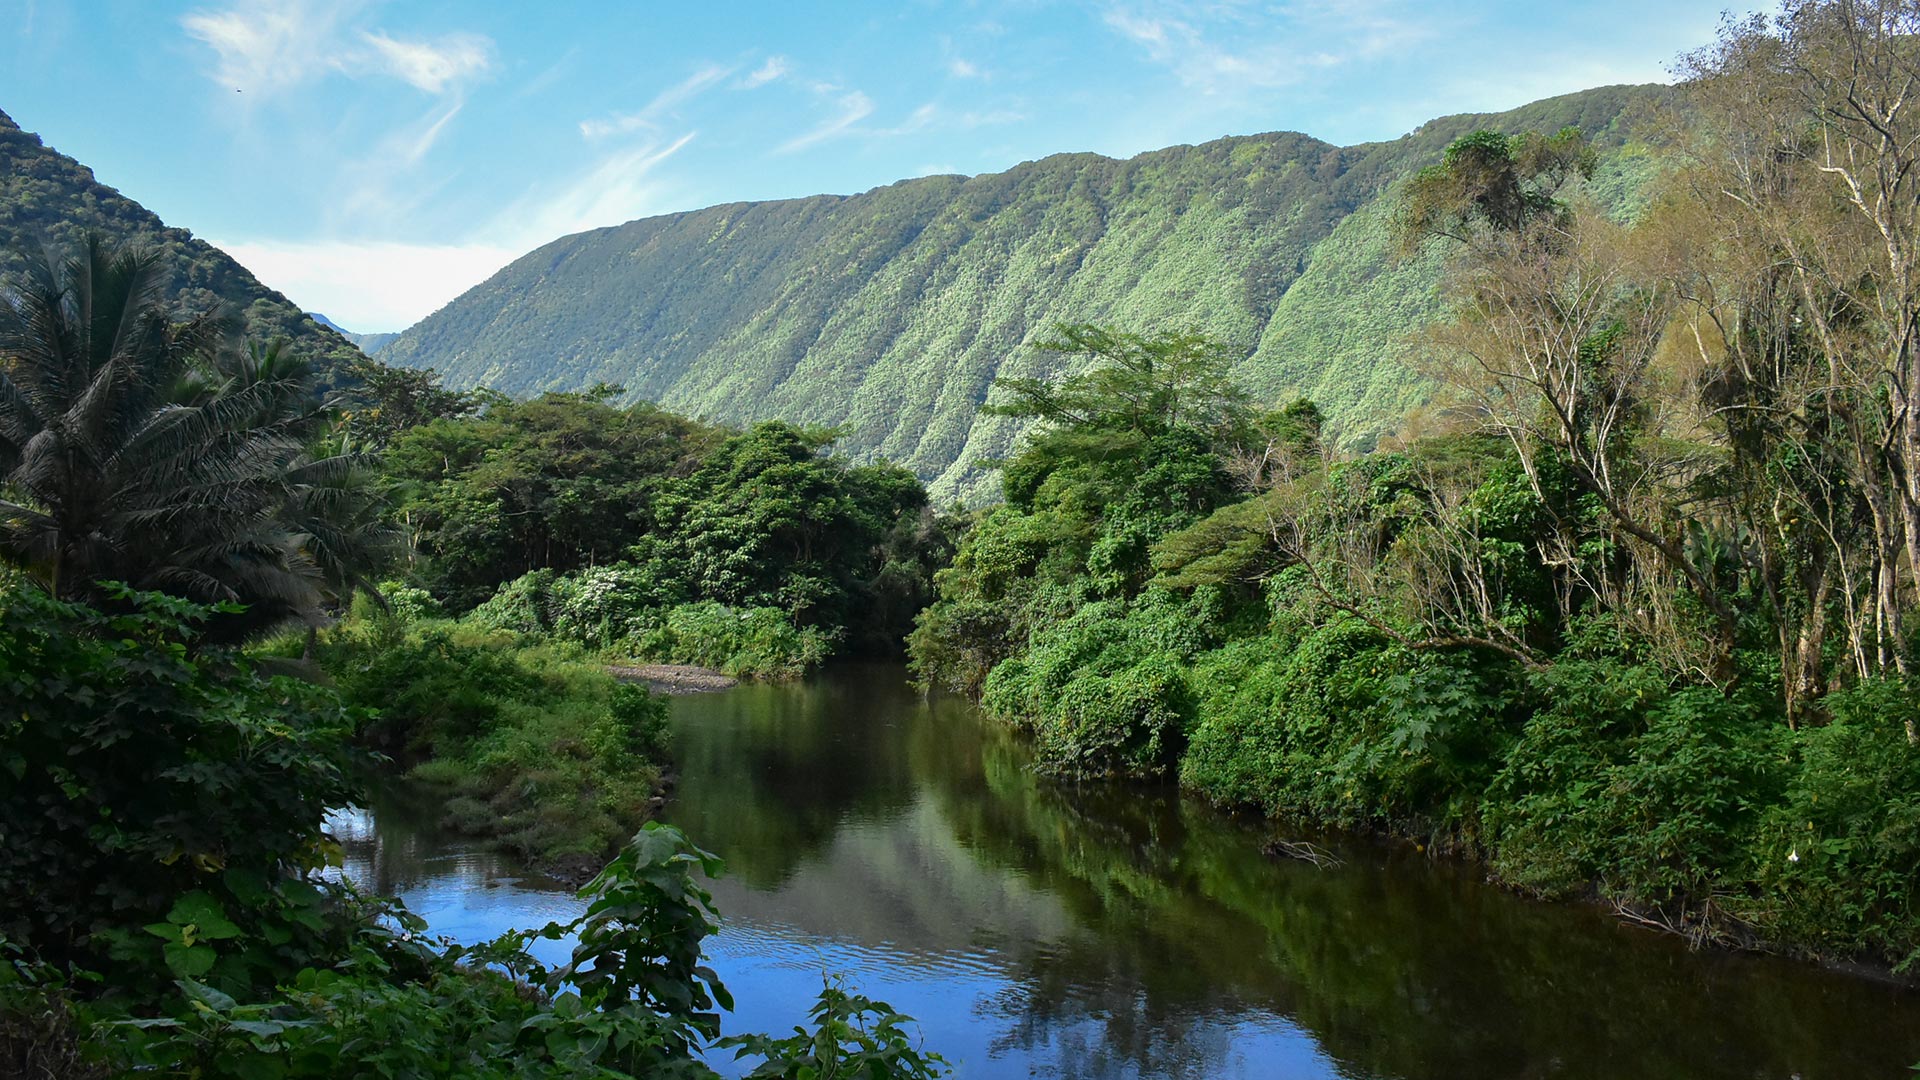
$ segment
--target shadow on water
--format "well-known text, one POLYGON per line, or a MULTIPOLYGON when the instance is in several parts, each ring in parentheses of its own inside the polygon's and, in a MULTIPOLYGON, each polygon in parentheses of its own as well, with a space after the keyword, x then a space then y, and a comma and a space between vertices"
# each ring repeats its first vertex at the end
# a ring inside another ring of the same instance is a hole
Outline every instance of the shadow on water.
MULTIPOLYGON (((921 1018, 929 1045, 960 1063, 962 1076, 1133 1077, 1840 1078, 1901 1077, 1920 1056, 1920 995, 1772 958, 1695 953, 1583 907, 1530 903, 1484 885, 1470 869, 1431 862, 1407 849, 1345 843, 1342 865, 1326 869, 1261 856, 1262 829, 1167 791, 1049 784, 1029 774, 1021 741, 959 701, 914 695, 897 667, 847 667, 801 686, 753 686, 674 702, 679 791, 667 816, 728 861, 729 875, 713 884, 727 926, 711 943, 714 963, 739 999, 729 1030, 782 1030, 798 1022, 827 970, 921 1018)), ((384 805, 377 816, 348 819, 349 871, 369 886, 403 894, 442 931, 467 940, 571 913, 567 892, 418 826, 432 815, 384 805)))

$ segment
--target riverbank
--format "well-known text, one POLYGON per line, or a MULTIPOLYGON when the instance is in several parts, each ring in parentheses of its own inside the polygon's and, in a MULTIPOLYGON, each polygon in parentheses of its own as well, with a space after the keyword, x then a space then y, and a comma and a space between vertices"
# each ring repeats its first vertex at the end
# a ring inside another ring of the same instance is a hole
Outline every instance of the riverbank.
POLYGON ((318 641, 316 658, 347 704, 363 711, 357 742, 388 757, 403 781, 433 791, 440 801, 442 826, 461 834, 484 839, 532 863, 575 875, 592 872, 659 810, 671 782, 665 735, 667 702, 645 686, 620 681, 588 650, 542 637, 482 629, 445 620, 368 616, 331 628, 318 641))
POLYGON ((606 668, 609 674, 622 682, 643 685, 652 693, 673 696, 722 691, 739 685, 740 680, 715 669, 691 665, 661 664, 609 664, 606 668))

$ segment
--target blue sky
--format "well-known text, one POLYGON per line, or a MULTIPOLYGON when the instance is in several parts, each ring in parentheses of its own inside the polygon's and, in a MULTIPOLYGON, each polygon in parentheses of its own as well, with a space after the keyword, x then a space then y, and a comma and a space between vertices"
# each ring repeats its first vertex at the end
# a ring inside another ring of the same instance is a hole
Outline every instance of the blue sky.
POLYGON ((904 0, 888 4, 672 2, 502 3, 252 0, 180 5, 149 0, 0 0, 0 109, 149 208, 232 252, 271 285, 354 330, 399 330, 531 248, 568 232, 727 201, 856 192, 918 174, 995 171, 1054 152, 1090 150, 1117 156, 1227 135, 1292 128, 1340 143, 1394 138, 1438 114, 1499 109, 1597 84, 1662 80, 1675 54, 1709 41, 1726 0, 1417 3, 1386 0, 1167 3, 1160 0, 904 0))

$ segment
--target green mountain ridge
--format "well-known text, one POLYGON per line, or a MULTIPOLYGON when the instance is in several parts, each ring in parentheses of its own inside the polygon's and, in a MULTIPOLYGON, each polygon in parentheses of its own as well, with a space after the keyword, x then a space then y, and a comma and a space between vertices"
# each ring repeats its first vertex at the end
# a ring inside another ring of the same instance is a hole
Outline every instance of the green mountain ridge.
POLYGON ((226 253, 180 228, 170 227, 150 210, 96 179, 90 168, 44 144, 39 136, 22 130, 6 113, 0 111, 0 276, 15 273, 25 266, 25 254, 46 243, 57 250, 70 249, 83 231, 97 230, 115 242, 144 244, 164 252, 171 271, 170 291, 176 310, 193 312, 222 308, 240 319, 247 336, 262 340, 285 338, 316 359, 323 369, 338 370, 360 355, 354 345, 334 329, 311 318, 285 296, 267 286, 226 253))
POLYGON ((1237 136, 1117 160, 1090 153, 1059 154, 992 175, 918 177, 859 194, 719 205, 566 236, 531 252, 405 332, 381 352, 385 363, 439 369, 453 386, 487 385, 514 394, 580 389, 605 380, 675 410, 732 423, 775 417, 842 428, 841 448, 857 458, 888 457, 927 477, 939 499, 977 499, 988 493, 988 462, 1009 452, 1020 422, 976 413, 996 376, 1040 374, 1058 360, 1022 346, 1060 321, 1097 321, 1137 330, 1186 327, 1216 336, 1245 357, 1235 374, 1267 401, 1307 393, 1322 405, 1345 447, 1367 447, 1429 393, 1412 363, 1412 335, 1438 314, 1435 260, 1395 261, 1389 242, 1387 193, 1395 182, 1437 159, 1448 143, 1469 131, 1584 128, 1605 153, 1591 190, 1614 206, 1629 203, 1652 167, 1646 154, 1626 142, 1624 117, 1665 97, 1661 86, 1611 86, 1546 100, 1504 113, 1447 116, 1395 141, 1342 148, 1295 132, 1237 136))

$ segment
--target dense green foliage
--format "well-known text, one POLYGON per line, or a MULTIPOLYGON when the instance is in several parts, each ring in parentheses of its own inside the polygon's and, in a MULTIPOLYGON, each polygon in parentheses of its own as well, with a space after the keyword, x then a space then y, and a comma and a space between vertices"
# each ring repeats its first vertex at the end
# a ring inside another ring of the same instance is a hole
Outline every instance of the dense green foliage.
POLYGON ((727 993, 698 961, 714 913, 689 873, 720 868, 676 831, 649 825, 587 888, 582 918, 470 949, 427 939, 420 919, 323 875, 339 854, 322 830, 326 810, 364 801, 372 747, 388 751, 441 791, 450 821, 566 871, 594 867, 658 805, 665 702, 617 680, 566 635, 605 642, 608 606, 651 605, 658 650, 782 672, 818 664, 840 632, 809 625, 925 586, 908 534, 926 504, 923 488, 901 469, 848 466, 820 455, 829 438, 775 424, 738 434, 576 395, 524 403, 444 391, 433 376, 357 363, 352 391, 321 394, 310 366, 283 343, 238 349, 226 320, 202 313, 177 322, 165 305, 159 253, 110 251, 94 236, 63 267, 37 260, 0 300, 0 651, 0 888, 0 1071, 52 1076, 712 1076, 696 1055, 729 1048, 763 1060, 760 1075, 942 1073, 902 1034, 903 1016, 830 986, 811 1030, 790 1039, 717 1040, 727 993), (410 586, 371 589, 401 530, 431 539, 456 583, 555 580, 556 568, 584 567, 526 633, 444 621, 439 597, 410 586), (524 952, 529 936, 578 938, 571 964, 549 971, 524 952), (542 519, 486 529, 465 513, 487 500, 542 519), (386 468, 384 488, 372 483, 378 449, 397 448, 392 463, 427 463, 428 477, 386 468), (594 578, 599 551, 656 546, 594 578), (353 616, 322 635, 318 628, 357 597, 353 616), (651 590, 625 595, 636 566, 651 590), (294 621, 307 631, 260 639, 294 621))
POLYGON ((1634 201, 1646 157, 1621 152, 1621 116, 1664 90, 1613 86, 1537 103, 1506 114, 1441 118, 1396 141, 1342 148, 1291 132, 1229 138, 1118 161, 1090 154, 1055 155, 996 175, 922 177, 856 195, 719 206, 566 237, 530 253, 386 345, 381 359, 396 365, 440 368, 456 386, 487 385, 516 395, 612 382, 674 410, 737 424, 768 418, 838 426, 850 456, 899 462, 929 481, 938 501, 991 497, 989 461, 1011 452, 1025 421, 976 412, 995 377, 1048 376, 1056 359, 1020 347, 1058 321, 1095 320, 1137 330, 1190 327, 1219 341, 1236 358, 1242 383, 1266 402, 1307 394, 1323 405, 1343 446, 1366 447, 1431 393, 1410 362, 1409 338, 1437 316, 1438 260, 1396 266, 1385 223, 1388 191, 1467 131, 1583 128, 1607 147, 1595 193, 1623 207, 1634 201))
MULTIPOLYGON (((1716 685, 1669 659, 1655 629, 1622 617, 1587 581, 1630 572, 1606 511, 1573 469, 1541 463, 1530 477, 1508 443, 1469 433, 1439 435, 1400 449, 1339 461, 1321 444, 1319 411, 1305 402, 1259 416, 1219 381, 1219 352, 1182 335, 1141 338, 1070 326, 1052 347, 1089 351, 1093 367, 1057 383, 1005 381, 1001 409, 1043 420, 1002 473, 1006 504, 978 516, 911 640, 914 663, 927 683, 980 693, 986 710, 1034 733, 1038 767, 1068 776, 1170 776, 1217 801, 1307 822, 1395 832, 1485 855, 1502 880, 1546 896, 1590 892, 1702 940, 1781 942, 1812 951, 1912 964, 1920 954, 1920 755, 1904 734, 1916 714, 1912 686, 1892 674, 1857 680, 1827 696, 1820 725, 1788 725, 1761 597, 1728 593, 1748 610, 1734 662, 1750 676, 1716 685)), ((1712 619, 1710 610, 1682 601, 1677 619, 1712 619)))
POLYGON ((267 676, 235 655, 199 647, 198 633, 211 611, 154 594, 120 594, 125 613, 109 615, 22 587, 0 597, 0 695, 8 704, 0 729, 0 770, 6 777, 0 819, 0 895, 7 898, 0 937, 35 946, 46 960, 113 971, 115 989, 140 993, 182 976, 239 986, 292 973, 274 949, 231 953, 211 931, 202 941, 155 939, 139 928, 164 923, 188 895, 221 908, 223 922, 297 950, 319 948, 309 936, 324 929, 304 915, 319 895, 294 879, 326 861, 317 825, 327 808, 351 798, 346 741, 360 720, 323 689, 289 678, 267 676))
POLYGON ((396 489, 395 515, 414 535, 419 563, 412 574, 456 611, 465 611, 491 596, 499 585, 534 570, 551 569, 560 573, 616 561, 654 526, 653 505, 669 484, 691 470, 724 433, 645 405, 625 410, 607 404, 600 395, 550 395, 527 402, 498 401, 481 416, 440 419, 397 432, 385 451, 385 470, 396 489))
POLYGON ((180 228, 170 228, 151 212, 95 179, 90 169, 44 145, 38 136, 23 131, 6 115, 0 112, 0 274, 12 274, 24 269, 32 255, 44 248, 72 249, 86 232, 98 232, 116 245, 149 247, 160 254, 168 304, 176 314, 223 311, 242 320, 247 336, 259 341, 289 340, 328 376, 361 358, 359 351, 333 329, 315 321, 278 292, 267 287, 225 253, 180 228))
POLYGON ((871 655, 893 652, 930 592, 932 570, 946 555, 944 527, 914 476, 893 465, 854 466, 829 453, 832 434, 769 421, 740 432, 712 427, 645 405, 617 408, 598 393, 545 395, 527 402, 492 401, 480 415, 444 417, 394 435, 384 461, 394 496, 393 519, 415 537, 418 559, 408 575, 454 613, 479 626, 549 636, 624 656, 716 667, 738 675, 783 676, 807 670, 842 648, 871 655))
MULTIPOLYGON (((113 615, 20 588, 0 596, 0 685, 10 709, 0 728, 0 898, 0 1068, 12 1074, 71 1078, 142 1073, 186 1077, 318 1077, 713 1076, 695 1055, 710 1046, 763 1060, 755 1075, 941 1076, 943 1064, 907 1040, 899 1014, 830 986, 815 1012, 816 1028, 787 1039, 717 1036, 730 996, 701 961, 701 941, 716 928, 710 899, 691 874, 718 875, 721 865, 675 830, 650 824, 582 890, 582 916, 467 948, 431 938, 419 918, 316 873, 336 856, 322 830, 323 810, 360 798, 346 739, 370 716, 309 682, 265 675, 244 657, 199 640, 211 609, 158 595, 121 592, 113 615), (574 939, 570 962, 550 970, 525 951, 530 939, 574 939)), ((384 722, 417 721, 421 738, 443 737, 455 710, 429 716, 427 694, 456 692, 447 670, 479 683, 465 703, 511 710, 517 703, 484 694, 522 680, 552 691, 565 674, 430 638, 381 653, 422 679, 384 722)), ((627 769, 658 732, 659 713, 640 691, 617 687, 595 730, 566 733, 564 706, 543 735, 589 741, 595 764, 627 769)))

